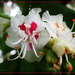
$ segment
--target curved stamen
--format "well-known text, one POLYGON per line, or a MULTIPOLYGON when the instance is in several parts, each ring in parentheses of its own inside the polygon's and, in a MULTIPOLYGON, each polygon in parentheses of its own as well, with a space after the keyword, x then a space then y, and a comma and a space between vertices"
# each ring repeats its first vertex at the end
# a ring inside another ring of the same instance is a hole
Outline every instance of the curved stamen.
POLYGON ((37 53, 33 44, 32 42, 32 44, 33 50, 36 56, 39 57, 37 53))
POLYGON ((60 66, 62 63, 62 56, 60 56, 60 66))
POLYGON ((66 61, 69 63, 67 54, 65 52, 66 61))
POLYGON ((17 42, 13 43, 7 38, 7 39, 9 42, 10 43, 14 45, 19 43, 23 40, 21 39, 20 38, 17 42))
POLYGON ((73 30, 74 26, 74 21, 73 24, 71 28, 71 32, 73 30))
POLYGON ((18 56, 12 59, 9 59, 10 61, 18 59, 22 53, 24 49, 25 43, 24 43, 21 49, 20 54, 17 48, 18 56))
POLYGON ((19 58, 23 59, 25 57, 27 48, 29 41, 27 44, 26 42, 25 48, 23 54, 23 56, 19 58))
POLYGON ((35 36, 33 39, 36 44, 37 44, 37 40, 36 42, 35 36))

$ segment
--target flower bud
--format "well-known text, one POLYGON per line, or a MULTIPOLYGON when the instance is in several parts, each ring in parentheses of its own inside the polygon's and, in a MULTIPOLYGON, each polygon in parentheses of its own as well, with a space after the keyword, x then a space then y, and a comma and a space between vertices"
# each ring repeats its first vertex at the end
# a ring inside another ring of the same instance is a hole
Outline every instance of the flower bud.
POLYGON ((47 50, 46 60, 47 62, 52 64, 56 63, 58 59, 56 54, 51 50, 49 50, 48 52, 47 50))

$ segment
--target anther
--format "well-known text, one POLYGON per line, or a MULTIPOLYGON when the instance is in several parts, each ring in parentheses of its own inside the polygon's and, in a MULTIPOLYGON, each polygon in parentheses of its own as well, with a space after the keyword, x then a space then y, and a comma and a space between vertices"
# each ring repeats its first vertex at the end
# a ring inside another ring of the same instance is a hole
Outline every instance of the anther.
POLYGON ((75 19, 72 19, 73 22, 75 22, 75 19))
POLYGON ((56 64, 52 65, 58 70, 59 70, 59 68, 56 64))
POLYGON ((9 36, 8 34, 6 37, 6 40, 9 36))
POLYGON ((73 39, 75 36, 75 35, 72 35, 73 39))
POLYGON ((66 48, 65 51, 67 55, 69 52, 66 48))
POLYGON ((39 52, 39 55, 43 55, 43 52, 39 52))
POLYGON ((10 59, 8 56, 7 58, 8 62, 10 59))
POLYGON ((58 59, 57 64, 60 64, 60 59, 58 59))
POLYGON ((18 49, 20 48, 16 46, 15 48, 18 49))
POLYGON ((68 67, 68 71, 72 71, 72 65, 69 65, 68 67))
POLYGON ((27 36, 29 37, 33 36, 31 35, 27 36))

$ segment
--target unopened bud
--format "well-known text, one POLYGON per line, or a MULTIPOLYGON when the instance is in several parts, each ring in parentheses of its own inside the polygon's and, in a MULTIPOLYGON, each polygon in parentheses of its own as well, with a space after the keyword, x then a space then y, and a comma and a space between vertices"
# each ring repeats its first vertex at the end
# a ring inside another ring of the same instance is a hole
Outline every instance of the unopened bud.
POLYGON ((51 50, 47 51, 46 57, 46 61, 49 63, 55 64, 57 62, 58 58, 56 54, 51 50))

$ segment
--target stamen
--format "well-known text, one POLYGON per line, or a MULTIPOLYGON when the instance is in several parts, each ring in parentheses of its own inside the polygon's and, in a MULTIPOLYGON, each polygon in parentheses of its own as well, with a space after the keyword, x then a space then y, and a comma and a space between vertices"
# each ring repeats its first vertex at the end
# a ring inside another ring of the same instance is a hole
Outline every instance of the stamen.
POLYGON ((19 55, 21 55, 24 49, 25 43, 24 43, 21 49, 20 54, 17 49, 18 55, 18 56, 13 59, 10 59, 10 61, 12 61, 17 59, 22 56, 19 55))
POLYGON ((59 23, 57 23, 55 24, 57 28, 59 28, 61 27, 57 24, 59 23))
POLYGON ((65 51, 67 55, 69 52, 66 48, 65 51))
POLYGON ((68 71, 72 71, 72 65, 69 65, 68 67, 68 71))
POLYGON ((25 48, 23 54, 23 56, 19 58, 23 59, 25 57, 27 48, 29 41, 27 44, 26 42, 25 48))
POLYGON ((43 55, 43 52, 39 52, 39 55, 43 55))
POLYGON ((37 54, 34 46, 32 42, 32 44, 33 50, 36 56, 39 57, 37 54))
POLYGON ((28 37, 31 37, 33 35, 28 35, 28 37))
POLYGON ((10 43, 14 45, 15 44, 17 44, 21 42, 22 40, 23 39, 19 39, 17 42, 13 43, 7 38, 7 39, 9 42, 10 43))
POLYGON ((73 30, 74 26, 74 21, 73 24, 71 28, 71 32, 73 30))
POLYGON ((66 61, 69 63, 67 54, 65 52, 66 61))
POLYGON ((59 68, 56 64, 52 65, 58 70, 59 70, 59 68))
POLYGON ((34 38, 33 38, 35 43, 37 44, 37 40, 34 38))
POLYGON ((60 64, 61 66, 62 62, 62 57, 61 55, 59 60, 58 58, 57 64, 60 64))
POLYGON ((6 40, 9 36, 8 34, 6 37, 6 40))
POLYGON ((63 28, 64 27, 62 31, 66 30, 65 29, 65 26, 63 24, 63 28))

